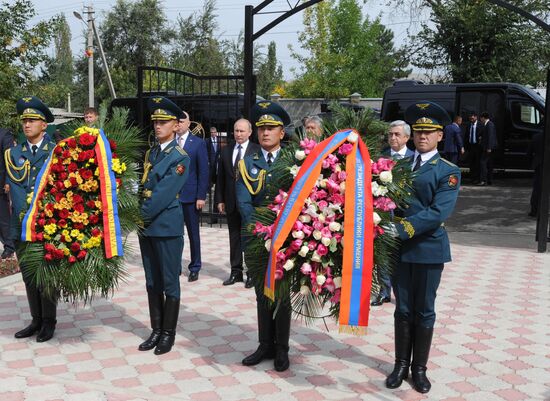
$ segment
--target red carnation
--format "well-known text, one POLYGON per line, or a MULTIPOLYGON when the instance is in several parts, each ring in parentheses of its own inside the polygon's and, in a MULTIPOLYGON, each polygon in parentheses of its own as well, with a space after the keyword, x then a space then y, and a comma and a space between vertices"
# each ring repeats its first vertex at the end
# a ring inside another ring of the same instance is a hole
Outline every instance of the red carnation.
POLYGON ((49 203, 45 205, 45 209, 49 211, 53 212, 54 208, 54 204, 53 203, 49 203))
POLYGON ((122 181, 120 178, 116 178, 116 186, 118 189, 121 185, 122 181))
POLYGON ((53 251, 53 255, 55 259, 59 259, 57 260, 63 259, 64 255, 64 254, 63 250, 59 249, 54 249, 53 251))
POLYGON ((70 172, 75 172, 78 168, 77 164, 73 162, 71 162, 68 166, 69 173, 70 172))
POLYGON ((86 250, 82 250, 78 253, 77 258, 77 259, 81 260, 85 258, 87 254, 87 251, 86 250))
POLYGON ((74 149, 75 147, 76 149, 77 144, 76 140, 73 138, 69 138, 66 142, 69 147, 74 149))
POLYGON ((70 250, 75 253, 79 251, 80 250, 80 246, 77 242, 73 242, 70 247, 70 250))
POLYGON ((46 224, 46 220, 44 218, 40 218, 37 222, 38 222, 38 225, 43 227, 46 224))
POLYGON ((93 174, 91 170, 87 169, 80 169, 79 174, 80 172, 81 177, 85 180, 91 179, 93 176, 93 174))
POLYGON ((69 214, 69 211, 66 209, 62 209, 58 211, 58 215, 61 219, 65 219, 68 218, 69 214))
POLYGON ((93 214, 89 216, 89 219, 90 223, 95 224, 97 224, 99 220, 99 217, 95 214, 93 214))
MULTIPOLYGON (((59 173, 59 178, 60 180, 64 180, 68 178, 68 173, 65 171, 63 171, 59 173)), ((75 163, 70 163, 73 164, 75 163)))
POLYGON ((84 225, 81 223, 74 223, 73 226, 73 228, 78 230, 82 230, 84 229, 84 225))
POLYGON ((41 232, 40 232, 36 234, 36 240, 39 241, 43 241, 44 239, 44 234, 41 232))
POLYGON ((79 184, 78 183, 75 177, 70 177, 69 180, 72 186, 75 187, 79 184))
POLYGON ((84 211, 85 209, 83 204, 82 203, 78 203, 78 204, 73 205, 73 208, 74 210, 79 212, 80 213, 84 213, 84 211))
POLYGON ((119 158, 118 157, 118 155, 117 154, 113 152, 112 154, 112 158, 115 159, 119 158))
POLYGON ((57 188, 53 187, 51 187, 50 192, 50 194, 54 195, 58 193, 58 192, 57 188))
POLYGON ((112 151, 115 151, 117 148, 117 144, 114 140, 110 139, 109 138, 109 143, 112 151))
POLYGON ((70 151, 67 149, 63 151, 62 156, 62 157, 66 159, 70 157, 71 155, 70 156, 70 151))
POLYGON ((45 251, 49 253, 53 252, 55 249, 55 247, 50 243, 45 243, 44 246, 45 251))
POLYGON ((77 260, 75 256, 71 255, 68 259, 69 263, 75 263, 77 260))
POLYGON ((53 260, 53 255, 49 253, 47 253, 44 255, 44 259, 49 262, 53 260))
POLYGON ((83 133, 79 138, 79 141, 81 145, 85 146, 89 146, 95 143, 95 137, 87 133, 83 133))
POLYGON ((101 235, 101 231, 97 228, 93 228, 91 231, 92 236, 97 237, 101 235))
POLYGON ((67 225, 67 223, 65 219, 60 219, 57 224, 60 227, 66 227, 67 225))
POLYGON ((63 181, 57 181, 55 184, 56 188, 61 191, 62 190, 65 188, 63 181))
POLYGON ((63 149, 61 147, 57 146, 54 148, 54 152, 56 155, 60 155, 63 151, 63 149))
POLYGON ((73 202, 76 203, 83 203, 84 201, 84 200, 81 195, 76 194, 74 195, 73 196, 73 202))
POLYGON ((86 206, 91 209, 95 208, 95 202, 93 200, 89 200, 86 202, 86 206))
POLYGON ((55 200, 58 204, 64 197, 65 196, 61 193, 57 193, 55 196, 55 200))

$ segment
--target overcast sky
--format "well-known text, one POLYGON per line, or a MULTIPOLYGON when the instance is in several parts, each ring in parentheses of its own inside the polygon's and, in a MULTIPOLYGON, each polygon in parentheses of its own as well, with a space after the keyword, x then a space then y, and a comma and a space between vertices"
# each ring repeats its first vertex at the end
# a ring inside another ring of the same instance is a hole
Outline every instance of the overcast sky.
MULTIPOLYGON (((84 6, 92 4, 96 12, 96 25, 100 25, 105 14, 116 2, 103 0, 89 2, 62 0, 33 0, 38 14, 30 23, 35 23, 40 20, 47 19, 57 14, 64 13, 71 29, 72 35, 72 40, 71 44, 74 55, 83 54, 85 40, 84 36, 85 24, 73 16, 73 11, 78 11, 85 17, 82 12, 84 6)), ((285 80, 293 77, 291 68, 299 69, 298 63, 291 57, 288 45, 293 44, 297 49, 297 35, 302 29, 302 21, 303 13, 297 13, 261 37, 257 43, 265 45, 273 40, 277 42, 277 56, 283 67, 285 80)), ((244 27, 244 8, 246 4, 255 5, 260 4, 261 0, 242 1, 234 0, 217 0, 217 10, 219 30, 218 34, 221 39, 235 39, 244 27)), ((382 23, 394 31, 395 35, 394 43, 401 45, 407 38, 407 29, 410 25, 410 18, 407 12, 403 10, 396 10, 386 7, 384 0, 368 0, 363 6, 364 13, 372 19, 381 14, 382 23)), ((203 0, 162 0, 165 12, 174 23, 178 15, 185 17, 202 8, 203 0)), ((262 11, 287 11, 289 7, 286 0, 276 0, 262 11)), ((255 31, 262 27, 278 16, 274 14, 255 16, 255 31)), ((291 4, 295 4, 297 0, 289 0, 291 4)), ((49 51, 53 54, 53 49, 49 51)))

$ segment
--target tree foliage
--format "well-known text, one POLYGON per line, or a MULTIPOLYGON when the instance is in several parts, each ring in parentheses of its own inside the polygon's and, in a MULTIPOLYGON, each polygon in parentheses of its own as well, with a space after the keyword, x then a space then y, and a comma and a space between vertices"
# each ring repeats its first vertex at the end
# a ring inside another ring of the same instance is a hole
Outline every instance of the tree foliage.
MULTIPOLYGON (((545 81, 545 73, 550 57, 550 34, 543 31, 521 16, 484 0, 473 1, 463 0, 427 0, 416 4, 419 9, 429 8, 431 24, 423 24, 419 33, 412 38, 409 45, 413 65, 435 73, 434 81, 471 82, 508 81, 536 86, 545 81)), ((545 19, 550 16, 550 10, 547 0, 509 0, 509 2, 545 19)))
POLYGON ((301 97, 318 97, 335 98, 349 95, 354 92, 358 92, 365 96, 380 96, 385 88, 395 79, 408 75, 409 71, 405 69, 408 63, 403 51, 395 49, 393 43, 393 33, 381 24, 379 19, 371 20, 364 16, 357 0, 340 0, 336 1, 325 1, 304 11, 304 30, 298 37, 305 56, 293 51, 293 57, 301 63, 301 69, 295 81, 290 84, 287 89, 290 95, 301 97))
POLYGON ((16 122, 12 117, 16 100, 25 94, 32 93, 36 84, 35 70, 45 58, 45 50, 50 41, 55 20, 42 21, 30 27, 28 21, 36 15, 32 3, 27 0, 17 0, 9 2, 3 2, 0 7, 0 125, 15 128, 16 122))

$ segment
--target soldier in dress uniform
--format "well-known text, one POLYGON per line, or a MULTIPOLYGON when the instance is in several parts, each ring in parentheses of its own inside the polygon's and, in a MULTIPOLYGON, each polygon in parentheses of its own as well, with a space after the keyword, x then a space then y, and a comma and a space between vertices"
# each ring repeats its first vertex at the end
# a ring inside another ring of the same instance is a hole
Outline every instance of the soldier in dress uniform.
POLYGON ((187 178, 190 159, 186 152, 178 146, 175 137, 179 119, 184 117, 182 110, 170 100, 162 97, 152 97, 148 103, 156 137, 158 143, 146 153, 140 195, 140 207, 144 228, 139 234, 139 242, 145 274, 152 332, 148 339, 138 346, 140 351, 155 349, 154 353, 158 355, 169 352, 174 344, 180 304, 180 293, 181 255, 183 251, 183 213, 179 203, 179 194, 187 178))
MULTIPOLYGON (((261 101, 256 103, 252 110, 253 120, 258 128, 258 139, 261 147, 259 151, 245 157, 239 162, 238 179, 236 186, 236 194, 238 207, 242 218, 242 226, 244 227, 251 223, 254 208, 266 202, 266 188, 270 186, 271 175, 270 171, 277 162, 281 147, 281 142, 285 134, 285 126, 290 123, 290 118, 287 112, 276 103, 268 101, 261 101)), ((263 359, 274 359, 274 366, 276 371, 284 371, 290 366, 288 357, 291 313, 290 300, 282 300, 275 314, 275 305, 270 306, 267 299, 263 293, 263 282, 253 277, 256 283, 257 311, 259 346, 255 352, 243 359, 242 363, 246 366, 258 365, 263 359)))
MULTIPOLYGON (((21 238, 21 225, 22 213, 26 208, 28 195, 33 192, 36 178, 47 158, 56 144, 49 141, 46 135, 47 125, 55 120, 48 107, 39 99, 33 96, 19 99, 16 106, 26 140, 13 148, 6 150, 4 155, 6 164, 7 180, 10 190, 9 192, 12 204, 12 212, 10 222, 10 237, 16 244, 18 260, 21 260, 22 254, 19 245, 21 238)), ((29 337, 37 333, 37 342, 45 342, 53 337, 56 325, 56 312, 57 302, 35 285, 25 264, 20 263, 20 268, 25 285, 29 308, 32 319, 31 324, 14 334, 16 338, 24 338, 29 337)))
POLYGON ((416 175, 413 184, 414 193, 408 207, 401 211, 401 218, 396 225, 396 233, 402 241, 400 261, 392 279, 396 302, 394 317, 395 323, 395 364, 393 372, 386 378, 386 387, 397 388, 408 375, 409 365, 411 367, 413 386, 418 392, 426 393, 431 389, 431 384, 426 375, 426 370, 436 316, 435 309, 435 298, 445 263, 451 260, 449 240, 443 223, 452 213, 457 200, 461 176, 459 168, 439 156, 436 145, 443 139, 443 127, 450 122, 450 118, 444 109, 437 104, 426 101, 420 101, 410 106, 405 113, 405 119, 412 124, 414 142, 416 149, 411 166, 416 175))

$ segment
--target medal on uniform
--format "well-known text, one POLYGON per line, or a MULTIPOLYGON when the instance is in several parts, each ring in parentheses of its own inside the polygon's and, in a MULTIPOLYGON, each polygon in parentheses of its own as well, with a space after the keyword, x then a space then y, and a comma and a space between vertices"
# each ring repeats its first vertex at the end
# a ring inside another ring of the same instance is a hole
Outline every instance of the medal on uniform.
POLYGON ((256 175, 258 172, 258 171, 254 166, 251 170, 251 174, 252 174, 256 175))

